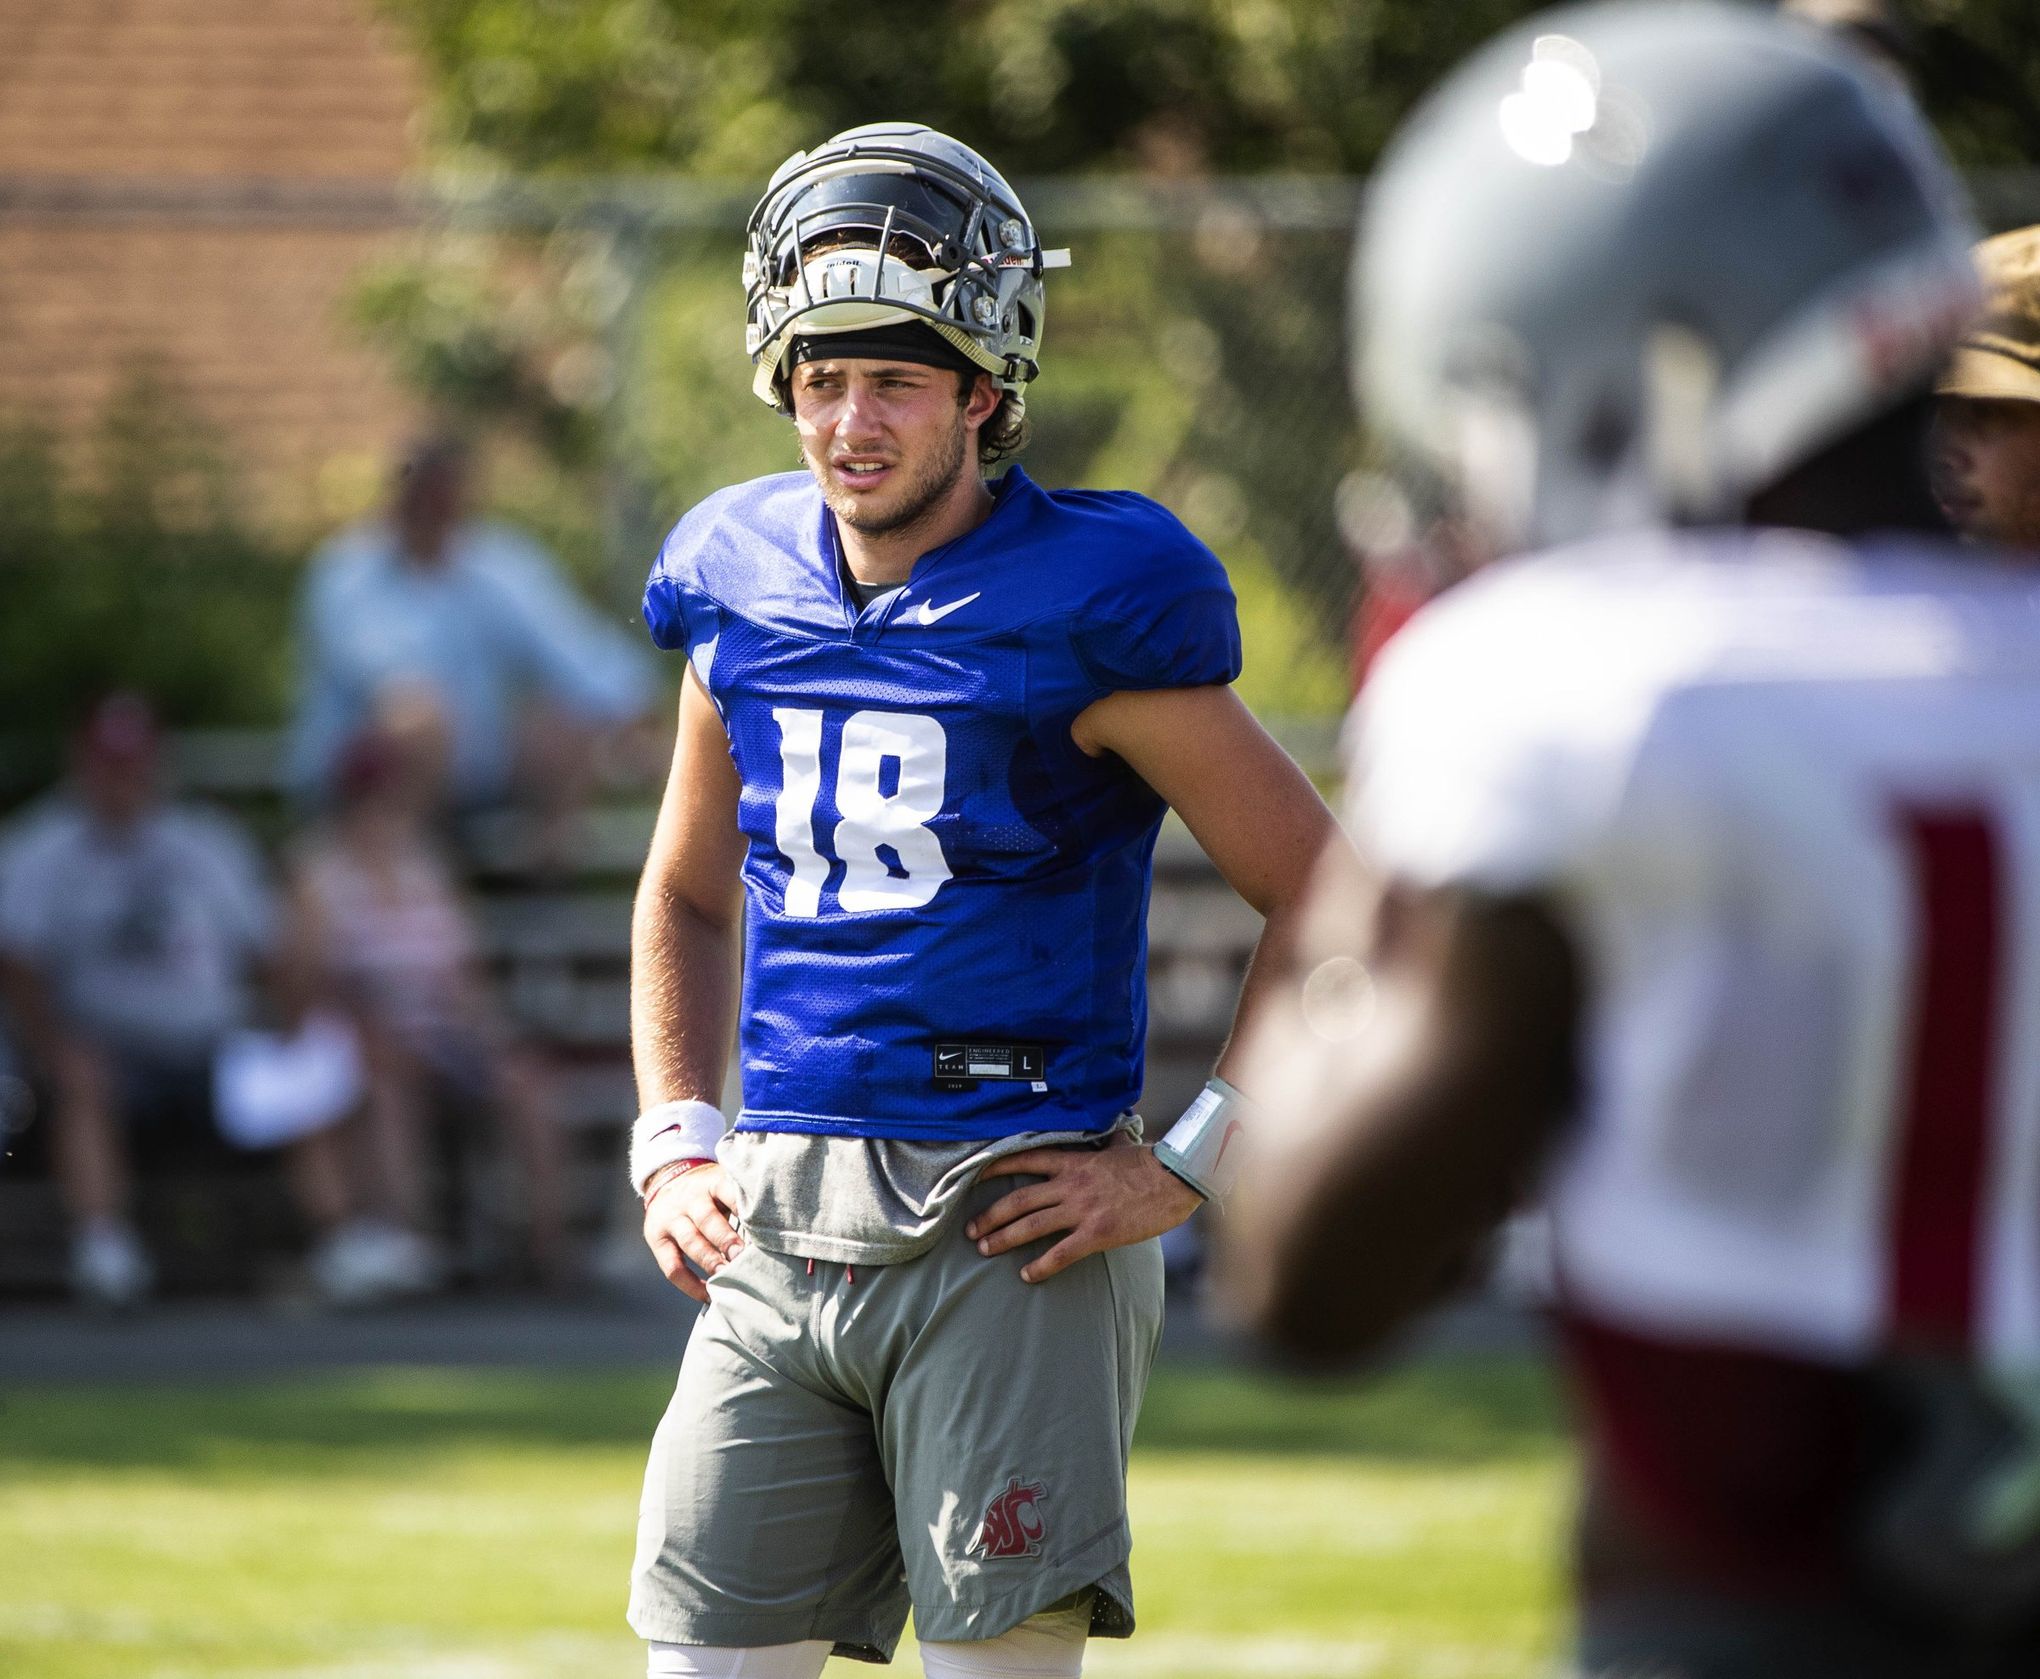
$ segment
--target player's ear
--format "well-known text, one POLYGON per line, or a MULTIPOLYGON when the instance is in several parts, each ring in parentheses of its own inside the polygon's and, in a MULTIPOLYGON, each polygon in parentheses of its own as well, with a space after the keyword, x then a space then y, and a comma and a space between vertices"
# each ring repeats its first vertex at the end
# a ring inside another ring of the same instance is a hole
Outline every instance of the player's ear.
POLYGON ((977 372, 959 376, 968 382, 960 388, 959 399, 966 428, 980 429, 991 420, 1005 394, 991 375, 984 372, 977 372))

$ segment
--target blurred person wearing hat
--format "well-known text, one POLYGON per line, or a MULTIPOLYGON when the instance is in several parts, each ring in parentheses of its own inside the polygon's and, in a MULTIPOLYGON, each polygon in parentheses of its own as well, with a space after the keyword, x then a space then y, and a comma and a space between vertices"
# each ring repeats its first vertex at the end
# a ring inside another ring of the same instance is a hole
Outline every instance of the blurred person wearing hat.
POLYGON ((354 1022, 364 1047, 369 1089, 357 1169, 370 1216, 356 1236, 360 1246, 386 1257, 392 1275, 411 1288, 426 1288, 442 1276, 446 1265, 433 1226, 427 1161, 435 1112, 445 1102, 480 1107, 503 1133, 518 1170, 529 1267, 535 1280, 554 1285, 571 1280, 562 1229, 560 1141, 546 1068, 510 1031, 481 969, 475 929, 432 823, 430 741, 392 729, 371 727, 352 738, 339 756, 329 814, 290 850, 287 897, 296 947, 354 1022))
POLYGON ((1550 1207, 1558 1332, 1586 1460, 1574 1559, 1579 1623, 1568 1672, 1586 1679, 1997 1679, 2040 1672, 2040 579, 2032 554, 1951 541, 1929 483, 1934 387, 1980 301, 1961 184, 1913 105, 1857 52, 1750 6, 1696 3, 1570 7, 1527 20, 1461 64, 1396 135, 1371 186, 1353 268, 1354 392, 1385 451, 1464 514, 1485 563, 1416 618, 1384 652, 1351 722, 1346 816, 1363 863, 1329 860, 1282 997, 1250 1026, 1240 1065, 1260 1105, 1220 1267, 1235 1306, 1285 1348, 1323 1361, 1359 1355, 1471 1272, 1509 1208, 1536 1194, 1550 1207))
POLYGON ((541 820, 536 852, 548 865, 569 862, 573 822, 610 738, 647 714, 654 688, 649 661, 621 627, 585 603, 562 576, 556 561, 533 538, 505 523, 475 516, 473 449, 456 435, 435 432, 413 442, 396 468, 385 513, 336 534, 313 555, 299 606, 300 695, 288 750, 289 776, 301 796, 315 805, 331 797, 342 753, 365 725, 394 721, 436 739, 435 799, 461 813, 511 803, 529 806, 541 820))
MULTIPOLYGON (((145 700, 123 692, 97 703, 72 738, 66 783, 15 821, 0 852, 0 968, 28 1058, 53 1096, 50 1117, 57 1181, 75 1227, 70 1279, 79 1298, 110 1309, 138 1305, 152 1290, 155 1269, 133 1223, 132 1142, 158 1144, 182 1134, 209 1145, 215 1134, 213 1059, 224 1039, 256 1015, 265 991, 281 998, 286 1014, 302 1013, 308 997, 279 939, 275 908, 257 852, 241 828, 219 813, 163 798, 159 725, 145 700)), ((323 1129, 286 1147, 285 1163, 295 1197, 312 1228, 328 1235, 344 1224, 350 1205, 336 1134, 323 1129)))
POLYGON ((1986 307, 1965 336, 1937 386, 1935 484, 1937 496, 1951 523, 1975 543, 2040 552, 2040 225, 1998 235, 1979 244, 1975 250, 1987 295, 1986 307))

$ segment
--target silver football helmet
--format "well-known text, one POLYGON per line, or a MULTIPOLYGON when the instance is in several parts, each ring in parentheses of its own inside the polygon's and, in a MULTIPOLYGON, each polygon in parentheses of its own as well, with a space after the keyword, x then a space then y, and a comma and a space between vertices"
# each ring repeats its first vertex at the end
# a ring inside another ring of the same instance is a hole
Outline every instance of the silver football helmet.
POLYGON ((1021 403, 1025 385, 1037 375, 1045 314, 1043 271, 1068 264, 1068 251, 1043 251, 1030 219, 1009 185, 971 148, 922 124, 878 123, 851 129, 781 164, 751 216, 743 272, 747 303, 746 347, 756 366, 755 394, 785 412, 788 408, 783 362, 792 338, 922 321, 1021 403))
POLYGON ((1749 495, 1919 385, 1955 343, 1977 300, 1972 224, 1957 181, 1917 111, 1889 80, 1811 28, 1747 6, 1686 0, 1585 6, 1547 13, 1489 44, 1434 92, 1393 143, 1368 198, 1352 276, 1355 395, 1371 425, 1438 475, 1494 545, 1540 546, 1645 523, 1732 518, 1749 495))

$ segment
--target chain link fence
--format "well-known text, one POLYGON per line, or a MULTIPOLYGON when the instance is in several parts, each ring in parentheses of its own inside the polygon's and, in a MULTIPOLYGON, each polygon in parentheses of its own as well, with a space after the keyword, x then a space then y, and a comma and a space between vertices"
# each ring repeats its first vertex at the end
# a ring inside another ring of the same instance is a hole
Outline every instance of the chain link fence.
MULTIPOLYGON (((1345 629, 1355 587, 1333 512, 1339 481, 1357 457, 1342 351, 1344 275, 1358 187, 1350 181, 1265 179, 1220 187, 1140 188, 1112 183, 1046 181, 1020 187, 1046 245, 1072 248, 1073 267, 1050 275, 1043 375, 1030 391, 1026 470, 1043 483, 1134 489, 1166 503, 1225 559, 1240 595, 1251 702, 1277 717, 1332 717, 1346 698, 1345 629)), ((599 323, 593 350, 567 369, 600 400, 608 500, 603 543, 618 593, 634 586, 663 525, 720 485, 799 464, 790 427, 751 394, 739 278, 748 196, 695 188, 608 190, 572 202, 525 185, 446 205, 443 237, 537 242, 584 316, 599 323)))
MULTIPOLYGON (((507 178, 406 183, 0 181, 0 217, 109 226, 347 229, 387 232, 391 266, 410 269, 377 327, 410 382, 496 426, 522 408, 561 469, 510 487, 509 508, 558 540, 620 612, 630 608, 659 535, 686 508, 720 485, 798 464, 791 428, 750 394, 739 273, 751 187, 677 179, 547 180, 507 178)), ((1019 183, 1046 244, 1072 248, 1073 267, 1050 275, 1043 374, 1031 393, 1027 470, 1046 484, 1135 488, 1168 504, 1225 559, 1241 598, 1248 701, 1269 717, 1328 720, 1349 692, 1347 639, 1358 577, 1336 507, 1362 455, 1345 379, 1344 275, 1361 184, 1346 178, 1267 176, 1192 184, 1061 177, 1019 183)), ((1973 181, 1984 222, 1995 229, 2040 219, 2040 172, 2014 172, 1973 181)))
MULTIPOLYGON (((1032 438, 1023 463, 1043 483, 1137 489, 1166 503, 1224 558, 1239 591, 1249 666, 1241 688, 1256 709, 1280 719, 1332 719, 1349 694, 1348 628, 1359 588, 1353 528, 1367 520, 1360 433, 1346 388, 1345 275, 1362 183, 1344 178, 1266 176, 1218 182, 1153 183, 1063 178, 1018 183, 1045 245, 1071 247, 1074 266, 1050 275, 1043 375, 1029 395, 1032 438)), ((750 191, 707 183, 651 182, 564 187, 528 181, 434 197, 436 223, 449 233, 551 242, 600 317, 599 368, 581 364, 600 394, 608 493, 603 539, 618 591, 634 588, 652 544, 671 517, 722 484, 798 464, 788 426, 750 394, 738 276, 750 191)), ((2040 219, 2040 172, 2007 172, 1972 180, 1981 218, 1993 230, 2040 219)))

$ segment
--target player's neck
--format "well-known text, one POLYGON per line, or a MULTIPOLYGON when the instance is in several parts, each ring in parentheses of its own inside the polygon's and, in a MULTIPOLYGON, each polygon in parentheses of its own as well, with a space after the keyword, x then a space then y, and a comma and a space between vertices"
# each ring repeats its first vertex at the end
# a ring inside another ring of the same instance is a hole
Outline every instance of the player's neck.
POLYGON ((919 557, 967 534, 988 517, 995 502, 989 487, 976 471, 964 471, 945 494, 909 523, 881 532, 861 531, 839 517, 835 522, 844 562, 853 580, 867 587, 905 583, 919 557))
POLYGON ((454 527, 451 523, 408 521, 399 518, 392 521, 400 556, 407 564, 420 569, 436 569, 444 563, 451 549, 454 527))
POLYGON ((1916 532, 1946 537, 1950 532, 1931 490, 1928 472, 1930 397, 1924 391, 1890 408, 1750 497, 1745 514, 1749 524, 1803 529, 1852 539, 1880 532, 1916 532))

